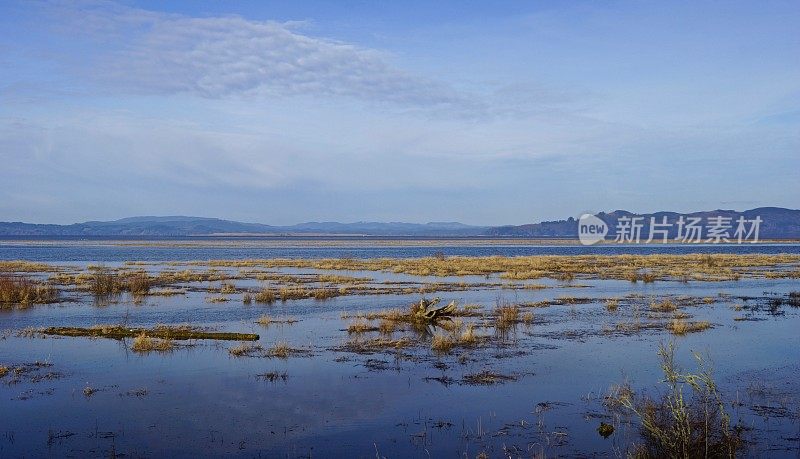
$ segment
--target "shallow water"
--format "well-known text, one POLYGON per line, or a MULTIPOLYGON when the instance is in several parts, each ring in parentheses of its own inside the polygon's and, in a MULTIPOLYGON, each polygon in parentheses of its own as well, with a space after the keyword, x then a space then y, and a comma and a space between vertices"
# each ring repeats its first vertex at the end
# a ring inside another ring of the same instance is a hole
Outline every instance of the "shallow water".
MULTIPOLYGON (((482 304, 488 309, 500 302, 533 302, 568 296, 590 298, 586 303, 529 309, 536 315, 532 325, 518 324, 501 343, 437 356, 426 343, 402 352, 354 353, 340 348, 349 338, 342 314, 406 306, 420 295, 370 295, 243 305, 240 294, 232 294, 228 303, 207 303, 205 293, 193 291, 173 297, 148 297, 139 304, 125 294, 108 303, 80 297, 80 301, 0 312, 0 365, 20 365, 43 361, 53 366, 36 368, 11 385, 9 375, 0 380, 0 457, 80 456, 187 457, 215 455, 285 457, 474 457, 483 450, 491 457, 529 457, 539 452, 551 456, 612 456, 636 439, 635 429, 623 425, 607 440, 595 431, 601 420, 610 420, 600 401, 610 386, 628 379, 639 390, 656 391, 662 377, 656 353, 660 343, 675 340, 679 364, 693 370, 692 350, 711 358, 717 380, 727 397, 740 402, 729 409, 734 419, 748 427, 746 456, 795 457, 800 453, 800 333, 800 310, 790 307, 767 309, 764 297, 781 297, 800 288, 796 279, 748 279, 726 282, 656 282, 648 284, 613 280, 579 279, 570 284, 549 280, 536 280, 549 288, 532 290, 490 288, 436 293, 445 301, 482 304), (59 325, 115 324, 145 325, 187 323, 233 331, 258 333, 265 349, 283 340, 312 354, 287 358, 233 357, 227 351, 235 342, 200 341, 166 354, 135 354, 127 342, 106 339, 19 337, 12 330, 59 325), (710 320, 714 328, 678 338, 661 329, 628 334, 609 332, 614 323, 630 319, 638 312, 623 302, 615 313, 605 310, 605 299, 639 293, 645 303, 665 295, 713 298, 713 303, 682 308, 696 320, 710 320), (488 369, 517 379, 487 386, 464 384, 462 377, 488 369), (293 316, 298 323, 261 326, 254 321, 265 312, 274 317, 293 316), (270 371, 287 375, 271 383, 256 376, 270 371), (86 386, 99 390, 90 396, 83 395, 86 386)), ((0 248, 0 258, 67 262, 150 260, 150 248, 110 248, 108 259, 89 259, 79 245, 47 254, 39 249, 0 248)), ((370 272, 345 273, 381 281, 482 281, 486 278, 431 278, 370 272)), ((185 259, 226 258, 218 253, 183 252, 185 259)), ((797 253, 797 246, 792 246, 780 252, 797 253)), ((281 269, 285 272, 308 272, 313 270, 281 269)), ((315 257, 332 256, 317 251, 315 257)))

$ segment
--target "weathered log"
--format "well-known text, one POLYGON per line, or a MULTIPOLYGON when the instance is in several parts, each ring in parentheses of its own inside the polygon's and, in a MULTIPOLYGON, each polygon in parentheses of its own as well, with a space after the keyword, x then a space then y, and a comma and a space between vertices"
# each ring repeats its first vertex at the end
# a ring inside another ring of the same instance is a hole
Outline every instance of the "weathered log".
POLYGON ((176 327, 158 326, 150 329, 142 328, 130 328, 117 325, 97 326, 87 328, 81 327, 51 327, 38 330, 41 334, 78 337, 84 336, 120 339, 139 336, 143 334, 148 337, 154 338, 180 340, 199 339, 243 341, 257 341, 260 335, 247 333, 221 332, 206 331, 198 328, 183 326, 176 327))
POLYGON ((451 301, 448 305, 437 308, 431 308, 440 302, 440 298, 437 297, 432 300, 423 299, 418 303, 414 309, 414 317, 420 321, 433 322, 439 319, 451 316, 457 309, 455 301, 451 301))

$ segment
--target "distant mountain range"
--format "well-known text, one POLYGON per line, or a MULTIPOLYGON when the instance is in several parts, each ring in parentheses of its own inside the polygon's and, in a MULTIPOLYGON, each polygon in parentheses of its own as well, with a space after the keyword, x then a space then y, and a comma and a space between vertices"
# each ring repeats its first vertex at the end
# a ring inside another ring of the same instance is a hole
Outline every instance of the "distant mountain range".
MULTIPOLYGON (((276 226, 209 218, 181 216, 142 216, 110 221, 93 221, 65 225, 12 222, 0 222, 0 236, 197 236, 220 235, 332 235, 464 237, 473 236, 551 238, 578 238, 578 221, 573 217, 562 220, 511 226, 474 226, 453 222, 433 222, 422 224, 395 222, 360 222, 350 223, 328 222, 310 222, 287 226, 276 226)), ((609 236, 613 237, 620 217, 644 217, 642 234, 647 234, 651 216, 659 223, 665 216, 668 222, 673 223, 681 216, 701 218, 704 225, 709 217, 720 216, 731 218, 734 223, 741 215, 750 220, 759 217, 763 220, 760 227, 760 239, 800 239, 800 210, 771 207, 763 207, 741 212, 730 210, 720 210, 680 214, 672 212, 659 212, 648 214, 636 214, 622 210, 596 214, 609 225, 609 236)), ((677 230, 674 224, 669 234, 673 238, 677 230)))
MULTIPOLYGON (((692 218, 700 218, 700 223, 704 228, 708 223, 710 217, 718 217, 729 218, 732 226, 731 234, 736 230, 736 220, 743 216, 746 220, 754 220, 757 216, 761 219, 759 235, 759 239, 795 239, 800 238, 800 210, 796 210, 773 207, 763 207, 740 212, 732 210, 722 210, 706 211, 683 214, 665 211, 646 214, 636 214, 623 210, 618 210, 607 213, 602 212, 596 215, 608 225, 609 231, 607 238, 615 236, 620 218, 644 217, 640 221, 642 225, 641 233, 646 238, 649 233, 651 218, 655 218, 656 223, 661 223, 665 217, 667 222, 672 225, 668 228, 668 238, 675 238, 679 229, 676 223, 679 217, 683 216, 685 220, 692 218)), ((505 237, 529 237, 578 238, 578 220, 571 217, 565 220, 549 221, 524 225, 491 227, 484 233, 488 236, 505 237)), ((706 237, 705 230, 702 236, 706 237)))
POLYGON ((287 226, 276 226, 254 223, 248 223, 212 218, 177 216, 145 216, 127 218, 111 221, 92 221, 66 225, 44 224, 33 224, 18 222, 0 222, 0 236, 193 236, 227 234, 245 235, 249 234, 262 235, 363 235, 386 236, 477 236, 483 234, 488 228, 452 222, 434 222, 423 224, 392 222, 387 223, 371 222, 342 223, 336 222, 310 222, 287 226))

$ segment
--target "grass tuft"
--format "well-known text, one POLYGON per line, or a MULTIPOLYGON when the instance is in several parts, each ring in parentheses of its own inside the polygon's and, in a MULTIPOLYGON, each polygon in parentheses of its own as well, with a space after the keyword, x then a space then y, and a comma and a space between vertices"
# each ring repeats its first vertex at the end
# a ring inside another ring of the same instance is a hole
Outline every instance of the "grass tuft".
POLYGON ((134 352, 142 353, 157 352, 167 352, 172 350, 174 346, 172 340, 155 338, 149 337, 143 332, 134 339, 131 348, 134 352))

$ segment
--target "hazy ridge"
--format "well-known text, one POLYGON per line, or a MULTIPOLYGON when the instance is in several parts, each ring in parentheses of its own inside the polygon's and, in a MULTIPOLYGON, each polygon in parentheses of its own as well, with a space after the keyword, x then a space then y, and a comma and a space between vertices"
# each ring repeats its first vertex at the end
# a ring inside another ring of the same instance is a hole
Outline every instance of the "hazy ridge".
MULTIPOLYGON (((561 220, 518 225, 492 226, 475 226, 454 222, 431 222, 422 224, 398 222, 309 222, 286 226, 276 226, 211 218, 184 216, 141 216, 125 218, 113 221, 92 221, 65 225, 16 222, 0 222, 0 236, 195 236, 227 234, 310 235, 314 234, 333 235, 404 236, 452 236, 456 237, 479 236, 551 238, 577 238, 577 220, 573 217, 561 220)), ((763 221, 760 232, 760 238, 773 239, 800 238, 800 210, 771 207, 763 207, 740 212, 732 210, 717 210, 681 214, 665 211, 646 214, 636 214, 623 210, 597 214, 610 226, 610 234, 613 235, 618 219, 624 216, 644 216, 644 235, 648 231, 650 217, 655 217, 659 222, 664 216, 672 223, 681 215, 702 218, 705 224, 707 217, 716 216, 730 217, 733 222, 740 216, 750 219, 760 216, 763 221)), ((677 229, 673 227, 669 236, 674 236, 677 229)))

